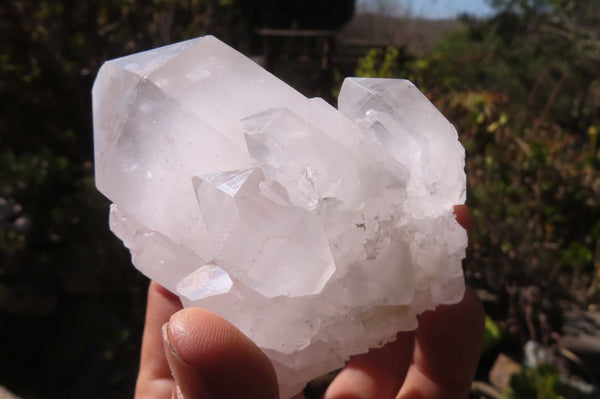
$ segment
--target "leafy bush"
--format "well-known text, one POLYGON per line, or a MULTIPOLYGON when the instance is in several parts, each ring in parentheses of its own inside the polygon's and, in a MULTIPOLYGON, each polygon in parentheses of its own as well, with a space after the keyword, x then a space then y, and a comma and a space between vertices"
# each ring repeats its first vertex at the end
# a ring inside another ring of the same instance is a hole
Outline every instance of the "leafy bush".
POLYGON ((211 32, 242 49, 251 49, 254 31, 264 23, 295 24, 301 28, 331 29, 339 26, 352 15, 355 0, 333 1, 208 1, 158 0, 144 2, 125 0, 105 0, 70 2, 51 0, 2 1, 0 8, 0 324, 0 384, 27 397, 92 398, 131 397, 138 363, 147 281, 131 267, 128 253, 108 229, 108 201, 94 188, 92 147, 91 88, 97 71, 103 61, 211 32), (310 15, 310 9, 320 9, 319 18, 310 15), (261 9, 269 15, 258 15, 261 9))
POLYGON ((559 394, 561 387, 560 375, 555 367, 548 365, 541 365, 535 368, 524 368, 521 372, 516 374, 511 378, 510 387, 502 392, 502 397, 506 399, 565 399, 565 397, 559 394))
POLYGON ((498 325, 494 322, 490 316, 486 315, 485 322, 484 339, 483 344, 482 353, 485 353, 491 349, 498 344, 501 339, 502 334, 500 329, 498 325))
POLYGON ((598 144, 600 93, 596 72, 600 69, 600 42, 593 28, 600 20, 600 5, 587 2, 552 2, 498 1, 499 12, 494 18, 484 21, 466 19, 466 27, 446 37, 432 53, 397 67, 397 54, 389 49, 384 61, 376 62, 372 52, 362 59, 357 72, 364 76, 407 77, 428 94, 456 126, 467 152, 468 198, 475 224, 467 267, 468 273, 499 293, 511 286, 537 285, 546 288, 546 295, 561 294, 584 304, 599 302, 600 266, 600 150, 598 144))

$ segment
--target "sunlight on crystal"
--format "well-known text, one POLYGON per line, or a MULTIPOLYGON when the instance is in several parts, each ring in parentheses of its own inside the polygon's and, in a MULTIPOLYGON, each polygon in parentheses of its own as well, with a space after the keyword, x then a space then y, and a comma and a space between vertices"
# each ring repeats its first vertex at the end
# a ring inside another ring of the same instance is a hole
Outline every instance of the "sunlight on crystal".
POLYGON ((467 243, 467 233, 457 224, 452 207, 465 201, 464 151, 454 128, 409 80, 347 78, 342 86, 336 109, 321 99, 308 99, 215 37, 208 36, 105 62, 99 72, 93 90, 96 187, 111 200, 110 228, 131 252, 134 265, 145 275, 180 296, 184 306, 199 306, 223 316, 250 338, 269 356, 277 373, 281 398, 288 398, 301 391, 308 380, 341 367, 348 358, 393 340, 399 332, 417 328, 417 315, 441 304, 457 303, 465 291, 461 265, 467 243))
POLYGON ((212 296, 228 293, 231 288, 233 283, 227 272, 217 266, 211 265, 206 265, 201 267, 178 282, 176 286, 176 292, 191 301, 198 300, 212 296))

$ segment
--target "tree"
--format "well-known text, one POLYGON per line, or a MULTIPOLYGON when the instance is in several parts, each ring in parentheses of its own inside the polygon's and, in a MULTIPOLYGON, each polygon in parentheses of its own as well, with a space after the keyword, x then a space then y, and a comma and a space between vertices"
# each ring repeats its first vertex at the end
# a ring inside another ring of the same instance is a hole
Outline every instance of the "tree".
POLYGON ((408 71, 416 84, 429 90, 460 130, 468 153, 469 202, 472 207, 476 225, 469 267, 496 290, 501 291, 510 285, 541 285, 547 294, 556 293, 574 298, 582 304, 598 301, 600 278, 600 191, 599 179, 600 157, 598 142, 600 99, 597 72, 600 68, 598 26, 600 22, 600 6, 597 2, 575 1, 529 1, 508 0, 494 2, 499 12, 488 20, 468 20, 469 26, 443 40, 434 52, 414 63, 408 71))
POLYGON ((248 48, 246 33, 265 26, 334 29, 351 16, 354 1, 330 1, 254 2, 239 0, 155 0, 150 3, 137 0, 97 0, 89 1, 27 0, 3 2, 0 6, 0 213, 0 327, 0 384, 32 397, 131 397, 137 366, 146 282, 131 266, 128 253, 107 228, 108 202, 95 190, 93 176, 92 131, 90 91, 97 71, 104 60, 213 32, 241 49, 248 48))

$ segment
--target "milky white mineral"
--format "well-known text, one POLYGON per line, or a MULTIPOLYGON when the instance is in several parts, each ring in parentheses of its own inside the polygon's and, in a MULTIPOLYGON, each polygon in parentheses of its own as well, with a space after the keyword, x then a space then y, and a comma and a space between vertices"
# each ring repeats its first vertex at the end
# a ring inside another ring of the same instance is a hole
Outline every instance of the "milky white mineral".
POLYGON ((310 379, 342 366, 349 357, 393 340, 398 331, 417 328, 417 315, 440 304, 453 304, 463 297, 464 285, 461 264, 467 242, 466 232, 456 223, 452 207, 465 201, 464 151, 453 127, 414 85, 407 80, 347 78, 341 88, 338 111, 319 98, 308 99, 214 37, 208 36, 105 62, 93 87, 94 134, 97 188, 112 201, 109 226, 131 251, 133 262, 144 274, 180 296, 185 306, 201 306, 225 317, 249 337, 271 358, 279 380, 282 399, 299 392, 310 379))

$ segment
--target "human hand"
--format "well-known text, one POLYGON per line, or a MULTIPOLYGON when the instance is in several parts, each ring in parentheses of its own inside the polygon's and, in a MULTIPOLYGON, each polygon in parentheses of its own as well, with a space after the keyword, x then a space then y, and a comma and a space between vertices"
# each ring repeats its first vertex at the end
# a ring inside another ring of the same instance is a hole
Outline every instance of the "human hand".
MULTIPOLYGON (((177 398, 194 399, 217 398, 251 398, 278 399, 277 380, 271 363, 261 350, 234 326, 214 313, 198 308, 183 309, 178 298, 157 284, 150 284, 140 367, 134 399, 160 399, 177 398)), ((458 399, 467 397, 479 358, 483 338, 484 314, 481 304, 473 292, 468 288, 463 299, 459 304, 438 307, 435 311, 426 312, 419 316, 419 328, 415 331, 399 333, 397 339, 381 348, 353 357, 333 381, 325 394, 325 399, 377 398, 416 399, 458 399)), ((465 228, 470 229, 470 217, 466 207, 455 207, 456 218, 465 228)))

